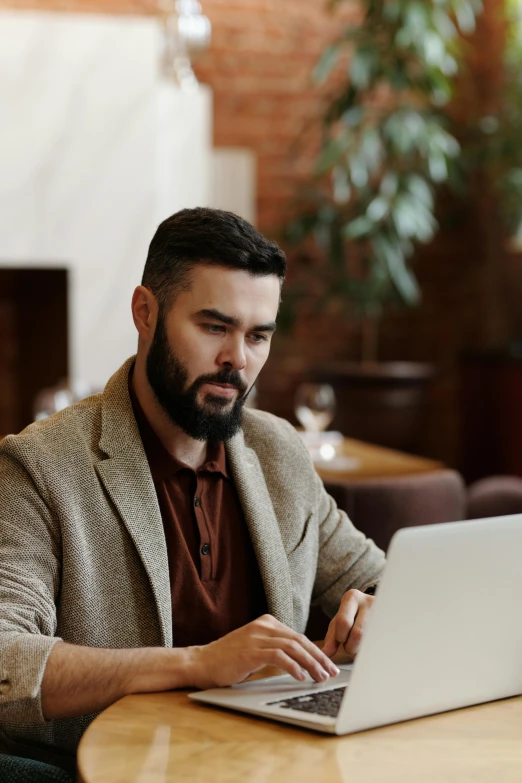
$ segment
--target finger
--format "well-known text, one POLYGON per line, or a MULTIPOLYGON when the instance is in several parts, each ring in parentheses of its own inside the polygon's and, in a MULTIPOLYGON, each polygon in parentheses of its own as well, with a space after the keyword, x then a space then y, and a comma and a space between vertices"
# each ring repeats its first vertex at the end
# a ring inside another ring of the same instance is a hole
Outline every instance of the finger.
POLYGON ((298 633, 274 618, 270 618, 271 622, 265 631, 271 646, 274 639, 286 638, 295 641, 305 649, 327 672, 331 676, 335 676, 340 672, 337 668, 321 650, 303 634, 298 633))
POLYGON ((369 611, 369 607, 364 605, 360 606, 356 616, 355 621, 344 644, 344 649, 346 653, 352 656, 356 655, 360 647, 366 624, 369 611))
POLYGON ((266 648, 262 652, 263 654, 261 658, 263 665, 267 665, 276 667, 286 672, 299 681, 304 681, 306 678, 306 674, 297 662, 290 657, 281 649, 266 648))
POLYGON ((356 596, 348 592, 343 598, 338 612, 332 621, 333 628, 332 631, 332 637, 338 646, 345 644, 353 626, 359 605, 356 596))
POLYGON ((298 641, 292 639, 282 638, 274 641, 276 641, 278 648, 282 649, 288 656, 298 663, 300 667, 306 671, 316 682, 324 682, 332 676, 336 676, 340 671, 325 657, 328 667, 323 666, 314 655, 307 651, 298 641))
POLYGON ((339 673, 339 669, 327 656, 322 654, 318 655, 321 651, 313 644, 308 650, 296 640, 289 639, 286 642, 284 649, 286 653, 299 662, 300 666, 307 671, 316 682, 323 682, 330 677, 336 677, 339 673))
POLYGON ((296 634, 295 637, 296 641, 316 660, 323 669, 325 669, 330 676, 337 676, 339 673, 339 669, 319 647, 308 639, 307 637, 301 634, 296 634))
POLYGON ((325 655, 331 658, 337 652, 339 648, 339 644, 336 640, 335 635, 335 617, 329 624, 326 636, 323 644, 322 651, 325 655))

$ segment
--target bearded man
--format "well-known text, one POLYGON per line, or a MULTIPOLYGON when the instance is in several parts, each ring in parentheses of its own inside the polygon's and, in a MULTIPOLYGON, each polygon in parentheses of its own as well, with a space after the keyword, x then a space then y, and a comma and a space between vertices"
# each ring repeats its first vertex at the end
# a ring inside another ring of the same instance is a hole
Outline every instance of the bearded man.
POLYGON ((243 407, 269 353, 287 264, 283 252, 245 221, 230 213, 202 208, 181 211, 161 223, 151 243, 141 284, 134 292, 131 311, 138 334, 138 350, 109 381, 105 390, 4 440, 0 448, 0 749, 7 753, 48 761, 72 770, 78 740, 95 714, 126 694, 189 687, 232 685, 267 664, 277 665, 301 681, 307 672, 319 683, 339 672, 330 658, 340 646, 355 655, 373 598, 364 592, 378 581, 385 560, 382 552, 356 529, 328 496, 293 426, 267 413, 243 407), (322 652, 303 635, 312 600, 333 617, 322 652))

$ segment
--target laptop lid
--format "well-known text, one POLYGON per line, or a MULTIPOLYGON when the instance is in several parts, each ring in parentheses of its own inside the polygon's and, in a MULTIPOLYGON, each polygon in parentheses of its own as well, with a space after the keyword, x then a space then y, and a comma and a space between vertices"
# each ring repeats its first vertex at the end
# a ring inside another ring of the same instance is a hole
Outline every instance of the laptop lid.
POLYGON ((393 538, 388 551, 388 561, 354 668, 350 685, 337 720, 336 733, 342 734, 506 697, 522 693, 522 514, 495 518, 402 529, 393 538))

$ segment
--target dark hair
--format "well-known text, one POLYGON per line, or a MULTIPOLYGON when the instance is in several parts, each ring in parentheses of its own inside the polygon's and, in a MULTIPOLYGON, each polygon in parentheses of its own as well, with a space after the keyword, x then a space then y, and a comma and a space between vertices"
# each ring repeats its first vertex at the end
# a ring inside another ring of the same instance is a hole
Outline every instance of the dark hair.
POLYGON ((168 308, 179 291, 190 288, 190 272, 197 264, 212 264, 246 271, 254 276, 277 275, 282 283, 286 273, 286 256, 277 245, 266 238, 244 219, 230 212, 208 208, 192 208, 179 211, 161 223, 150 244, 141 284, 150 289, 156 297, 161 310, 168 308))

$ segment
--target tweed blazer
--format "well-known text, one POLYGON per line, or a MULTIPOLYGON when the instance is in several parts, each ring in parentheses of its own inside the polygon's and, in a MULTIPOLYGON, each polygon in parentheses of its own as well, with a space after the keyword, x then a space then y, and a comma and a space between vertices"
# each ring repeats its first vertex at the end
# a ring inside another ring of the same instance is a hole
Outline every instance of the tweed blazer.
MULTIPOLYGON (((31 425, 18 435, 6 437, 0 445, 0 746, 13 752, 19 742, 36 757, 53 761, 53 752, 73 754, 81 735, 93 716, 45 721, 41 707, 41 682, 49 653, 58 639, 79 645, 115 648, 176 645, 172 635, 172 612, 166 544, 156 494, 129 397, 127 378, 135 357, 130 358, 109 381, 104 392, 88 398, 45 420, 31 425)), ((270 613, 299 632, 304 631, 311 601, 319 602, 330 616, 337 611, 342 594, 352 586, 363 590, 380 577, 385 555, 356 529, 325 490, 298 435, 290 424, 265 412, 245 409, 242 430, 226 444, 227 458, 259 564, 270 613)))

